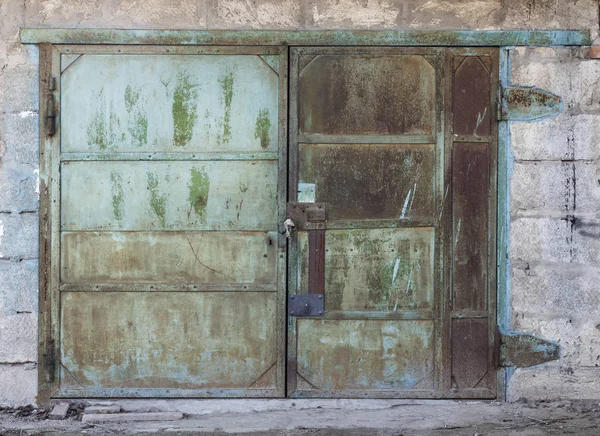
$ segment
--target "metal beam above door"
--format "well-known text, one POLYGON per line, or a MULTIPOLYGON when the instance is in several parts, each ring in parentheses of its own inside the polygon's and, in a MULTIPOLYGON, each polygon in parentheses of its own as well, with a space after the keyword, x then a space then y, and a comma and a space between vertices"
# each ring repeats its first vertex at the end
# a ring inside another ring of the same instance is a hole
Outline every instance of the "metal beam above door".
POLYGON ((210 30, 206 31, 188 30, 95 29, 49 28, 21 28, 21 42, 25 44, 49 43, 54 44, 94 44, 159 45, 276 45, 283 46, 306 45, 355 46, 449 46, 492 47, 526 45, 543 46, 584 46, 592 44, 589 30, 357 30, 312 30, 308 31, 266 30, 210 30))

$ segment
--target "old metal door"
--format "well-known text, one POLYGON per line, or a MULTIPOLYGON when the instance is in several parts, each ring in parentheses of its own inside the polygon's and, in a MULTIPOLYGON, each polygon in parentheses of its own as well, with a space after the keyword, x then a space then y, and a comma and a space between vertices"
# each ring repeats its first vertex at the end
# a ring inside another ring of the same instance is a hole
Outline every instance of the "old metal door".
POLYGON ((495 107, 497 61, 496 50, 417 48, 293 48, 290 73, 290 179, 288 216, 295 221, 297 232, 292 234, 289 266, 288 351, 288 394, 297 397, 455 397, 494 398, 496 388, 494 356, 495 308, 495 107))
POLYGON ((57 48, 63 54, 53 63, 60 99, 60 151, 54 161, 53 198, 60 199, 60 226, 53 220, 52 236, 61 242, 52 266, 57 273, 52 285, 60 296, 60 344, 58 348, 58 397, 172 396, 219 397, 281 396, 285 395, 285 239, 277 230, 285 214, 286 144, 287 51, 277 47, 70 47, 57 48))

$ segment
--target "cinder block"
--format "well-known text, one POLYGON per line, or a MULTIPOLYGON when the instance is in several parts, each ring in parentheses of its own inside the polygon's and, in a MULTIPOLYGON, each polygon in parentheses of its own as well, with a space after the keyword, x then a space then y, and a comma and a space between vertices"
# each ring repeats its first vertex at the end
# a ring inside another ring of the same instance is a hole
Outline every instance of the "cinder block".
POLYGON ((38 234, 39 230, 38 221, 38 212, 35 213, 11 214, 4 213, 0 214, 0 245, 0 259, 8 259, 12 260, 27 259, 34 259, 38 257, 38 234))
POLYGON ((592 399, 597 400, 600 387, 600 368, 581 368, 551 364, 546 364, 528 368, 518 368, 509 381, 507 396, 509 401, 517 401, 522 399, 551 400, 579 400, 592 399))
POLYGON ((516 160, 545 160, 580 159, 592 160, 600 158, 600 114, 583 114, 573 115, 564 112, 558 116, 532 122, 515 122, 510 124, 511 140, 511 147, 516 160))
POLYGON ((566 219, 538 218, 520 218, 511 220, 510 231, 510 256, 512 260, 535 261, 570 262, 575 260, 574 224, 566 219))
POLYGON ((590 265, 583 265, 568 263, 553 263, 545 264, 520 262, 519 265, 513 265, 512 274, 512 289, 511 294, 513 311, 517 313, 536 314, 545 316, 590 317, 597 317, 600 323, 600 291, 597 286, 600 281, 600 268, 590 265))
MULTIPOLYGON (((534 86, 550 91, 562 98, 565 109, 575 113, 590 111, 594 111, 600 107, 600 92, 597 85, 600 81, 600 63, 594 60, 586 60, 576 57, 572 57, 570 49, 551 49, 558 55, 559 61, 551 62, 540 60, 530 60, 521 52, 517 50, 511 52, 511 83, 515 85, 534 86)), ((526 49, 530 51, 539 49, 526 49)))
POLYGON ((38 260, 36 259, 18 261, 0 260, 0 316, 6 316, 15 315, 19 312, 23 313, 30 312, 37 315, 38 307, 38 260))
POLYGON ((68 412, 70 407, 70 403, 63 402, 55 405, 54 406, 50 412, 48 416, 49 419, 54 420, 62 420, 66 418, 68 412))
MULTIPOLYGON (((0 314, 0 362, 9 363, 16 363, 37 362, 37 313, 24 313, 7 316, 0 314)), ((0 308, 2 303, 0 300, 0 308)))
POLYGON ((511 182, 510 209, 513 216, 517 215, 521 216, 542 215, 568 213, 572 213, 575 205, 576 177, 576 165, 572 162, 515 162, 511 182))
POLYGON ((577 213, 595 213, 600 212, 600 169, 597 162, 576 162, 572 164, 575 168, 576 194, 575 205, 577 213))
POLYGON ((38 169, 28 164, 21 164, 9 161, 5 161, 1 163, 5 166, 0 167, 0 221, 6 212, 19 213, 25 211, 37 211, 39 208, 39 190, 38 169))
POLYGON ((0 107, 0 112, 12 112, 16 113, 26 111, 37 111, 39 104, 39 77, 37 65, 20 65, 13 67, 6 67, 0 77, 0 107))
POLYGON ((0 405, 11 407, 16 407, 30 405, 36 404, 37 386, 37 364, 0 364, 0 405))
POLYGON ((30 164, 35 167, 39 167, 39 118, 37 112, 29 111, 23 111, 19 113, 10 113, 0 115, 0 139, 4 144, 5 150, 3 160, 9 160, 17 162, 30 164))

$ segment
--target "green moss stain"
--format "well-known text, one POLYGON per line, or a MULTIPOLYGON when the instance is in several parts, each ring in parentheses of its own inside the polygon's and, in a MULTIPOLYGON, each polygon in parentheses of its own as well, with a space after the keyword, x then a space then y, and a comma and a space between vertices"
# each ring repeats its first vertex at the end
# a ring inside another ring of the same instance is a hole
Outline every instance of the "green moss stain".
POLYGON ((210 180, 206 172, 203 168, 198 169, 196 168, 191 168, 190 181, 188 185, 189 191, 189 201, 191 206, 197 215, 204 221, 206 216, 206 209, 208 201, 208 197, 210 188, 210 180))
POLYGON ((172 114, 174 126, 173 141, 175 146, 181 147, 188 145, 192 138, 194 126, 197 120, 197 115, 196 111, 197 105, 197 86, 191 82, 188 74, 184 72, 180 72, 177 76, 176 81, 175 90, 173 95, 172 114))
POLYGON ((102 114, 98 111, 93 118, 90 124, 88 125, 87 130, 88 145, 91 147, 98 148, 101 150, 107 150, 106 131, 106 123, 104 118, 102 114))
POLYGON ((129 84, 126 88, 124 98, 125 100, 126 110, 130 113, 135 110, 137 105, 140 98, 140 89, 132 88, 129 84))
POLYGON ((256 120, 254 138, 260 140, 261 148, 264 150, 268 149, 269 143, 270 142, 269 133, 271 127, 271 123, 269 117, 269 113, 268 109, 260 109, 256 120))
POLYGON ((111 104, 107 109, 107 107, 102 89, 98 94, 97 100, 98 104, 96 111, 90 123, 87 127, 87 141, 90 148, 94 148, 102 150, 113 149, 116 147, 118 139, 121 135, 121 123, 111 104), (105 115, 108 111, 108 117, 105 115))
POLYGON ((159 192, 158 185, 158 178, 156 174, 148 171, 147 176, 147 188, 150 194, 150 206, 152 210, 158 219, 162 227, 166 227, 166 197, 159 192))
POLYGON ((114 217, 119 221, 121 221, 123 217, 124 205, 124 200, 123 181, 122 176, 119 172, 115 171, 111 171, 110 178, 111 183, 112 205, 114 217))
POLYGON ((232 72, 226 73, 226 75, 219 79, 223 95, 224 110, 223 125, 223 134, 218 136, 219 143, 229 143, 232 135, 231 130, 231 106, 233 98, 234 77, 232 72))
POLYGON ((128 130, 129 134, 130 133, 132 144, 138 147, 145 145, 148 141, 148 120, 146 116, 146 108, 143 106, 141 96, 141 89, 128 85, 125 90, 124 99, 126 109, 130 116, 128 130))

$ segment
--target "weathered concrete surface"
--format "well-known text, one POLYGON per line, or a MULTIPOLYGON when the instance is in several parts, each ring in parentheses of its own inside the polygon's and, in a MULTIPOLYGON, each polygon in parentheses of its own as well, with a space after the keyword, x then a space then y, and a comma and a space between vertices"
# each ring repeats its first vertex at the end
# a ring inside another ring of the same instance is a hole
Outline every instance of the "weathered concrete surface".
POLYGON ((536 367, 517 370, 509 382, 508 399, 531 398, 551 399, 564 398, 597 398, 600 387, 600 274, 598 267, 600 260, 600 129, 600 61, 583 59, 581 49, 533 49, 517 48, 511 52, 512 72, 511 79, 514 84, 537 86, 563 96, 564 110, 560 116, 535 123, 514 123, 511 127, 515 163, 511 186, 511 259, 513 267, 512 284, 512 325, 514 329, 530 332, 560 343, 562 356, 558 361, 536 367))
MULTIPOLYGON (((19 26, 214 29, 449 29, 590 29, 593 38, 598 38, 598 0, 567 0, 556 2, 537 0, 254 0, 145 0, 1 0, 0 7, 0 327, 0 404, 26 404, 35 402, 36 373, 28 362, 35 361, 37 313, 38 106, 38 48, 18 44, 19 26)), ((597 312, 583 307, 595 305, 600 291, 593 289, 597 276, 594 267, 600 258, 599 176, 600 140, 600 61, 585 60, 581 49, 516 49, 511 52, 513 84, 540 86, 564 97, 566 111, 558 117, 531 123, 514 123, 511 128, 512 146, 516 162, 512 186, 512 242, 514 327, 529 330, 565 344, 563 358, 556 364, 517 372, 511 383, 511 398, 546 398, 547 393, 538 386, 555 385, 554 398, 578 396, 600 398, 600 388, 592 375, 597 331, 588 327, 600 323, 597 312), (574 317, 576 310, 582 330, 571 330, 559 320, 574 317), (566 377, 568 367, 575 372, 566 377)))
MULTIPOLYGON (((268 406, 258 407, 258 412, 248 410, 236 413, 211 413, 200 415, 191 415, 183 420, 172 422, 161 421, 138 423, 99 424, 90 426, 73 418, 62 421, 56 421, 16 418, 6 414, 0 414, 0 431, 7 435, 29 435, 42 433, 53 435, 153 434, 160 435, 223 435, 227 434, 273 436, 278 435, 349 435, 353 436, 374 435, 470 435, 554 435, 563 434, 596 435, 600 417, 598 403, 539 403, 523 404, 435 401, 422 402, 400 401, 380 401, 377 407, 369 407, 369 401, 364 401, 357 407, 347 407, 336 402, 307 405, 290 401, 294 405, 285 410, 269 410, 268 406)), ((256 404, 255 400, 248 400, 246 404, 256 404)))

